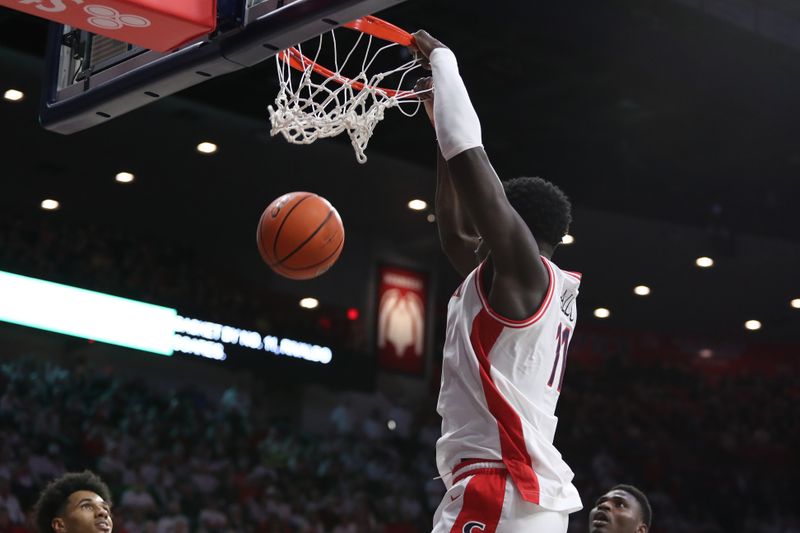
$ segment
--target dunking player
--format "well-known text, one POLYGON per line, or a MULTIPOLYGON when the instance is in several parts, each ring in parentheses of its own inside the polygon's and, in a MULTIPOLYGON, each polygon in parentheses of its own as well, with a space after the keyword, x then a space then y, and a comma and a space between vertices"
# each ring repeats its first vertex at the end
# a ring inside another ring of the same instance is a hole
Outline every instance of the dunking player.
POLYGON ((620 484, 613 487, 605 494, 599 497, 589 515, 589 533, 649 533, 652 517, 652 510, 647 497, 641 490, 631 485, 620 484))
POLYGON ((430 62, 435 99, 425 105, 434 123, 440 150, 436 206, 441 244, 448 258, 465 279, 449 302, 441 388, 437 409, 442 418, 442 435, 436 446, 437 465, 448 490, 434 517, 433 533, 521 533, 564 533, 568 527, 568 514, 581 508, 579 493, 571 482, 574 475, 552 443, 557 423, 554 413, 565 369, 567 350, 576 322, 575 305, 581 275, 560 270, 550 259, 571 221, 569 201, 557 187, 540 178, 520 178, 501 184, 482 146, 481 127, 458 70, 455 54, 424 31, 414 34, 417 50, 430 62))
POLYGON ((111 513, 111 495, 108 486, 97 476, 88 470, 80 473, 67 473, 52 481, 43 491, 35 506, 35 523, 38 533, 111 533, 113 528, 111 513))

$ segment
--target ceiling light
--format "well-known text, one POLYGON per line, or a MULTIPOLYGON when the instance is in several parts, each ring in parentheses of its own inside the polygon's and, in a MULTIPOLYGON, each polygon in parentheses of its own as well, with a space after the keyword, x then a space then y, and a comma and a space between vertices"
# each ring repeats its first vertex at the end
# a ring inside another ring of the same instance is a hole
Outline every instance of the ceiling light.
POLYGON ((55 210, 59 208, 60 206, 59 202, 55 200, 51 199, 46 199, 41 202, 41 208, 47 210, 55 210))
POLYGON ((601 308, 596 308, 594 311, 594 316, 601 319, 610 317, 610 311, 609 309, 600 307, 601 308))
POLYGON ((651 289, 647 286, 643 285, 639 285, 634 288, 634 293, 637 295, 642 296, 646 296, 650 294, 651 293, 651 289))
POLYGON ((24 93, 18 90, 14 89, 7 89, 4 94, 4 98, 9 101, 21 101, 24 97, 24 93))
POLYGON ((800 298, 796 298, 792 300, 791 299, 790 306, 797 309, 800 309, 800 298))
POLYGON ((387 426, 390 431, 394 431, 396 429, 397 425, 396 421, 391 419, 387 421, 387 426))
POLYGON ((218 148, 216 144, 209 142, 201 142, 196 147, 198 152, 206 154, 212 154, 216 152, 218 148))
POLYGON ((410 209, 417 211, 419 211, 423 210, 427 208, 427 202, 424 201, 419 199, 414 199, 410 201, 409 201, 407 205, 410 209))
POLYGON ((713 350, 712 350, 708 348, 704 348, 698 351, 698 353, 701 358, 707 359, 712 357, 713 355, 713 350))
POLYGON ((714 264, 714 260, 709 257, 704 256, 697 258, 695 262, 698 267, 703 268, 709 268, 713 266, 714 264))
POLYGON ((427 215, 426 220, 431 223, 435 222, 436 220, 436 219, 435 215, 431 213, 427 215))
POLYGON ((569 245, 574 243, 575 240, 573 236, 569 234, 565 234, 562 238, 562 239, 561 243, 565 245, 569 245))
POLYGON ((127 172, 120 172, 116 174, 115 179, 117 182, 124 183, 129 183, 133 181, 135 176, 131 173, 127 172))
POLYGON ((311 297, 307 297, 300 300, 299 305, 304 308, 309 309, 313 309, 318 307, 319 303, 317 299, 311 297))
POLYGON ((761 329, 762 325, 760 321, 756 320, 749 320, 745 322, 745 327, 747 330, 754 331, 761 329))

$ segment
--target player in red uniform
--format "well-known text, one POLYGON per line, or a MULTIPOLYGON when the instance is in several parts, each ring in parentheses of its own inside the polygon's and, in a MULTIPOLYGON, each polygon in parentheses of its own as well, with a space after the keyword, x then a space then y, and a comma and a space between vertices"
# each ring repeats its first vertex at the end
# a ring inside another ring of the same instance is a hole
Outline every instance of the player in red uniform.
MULTIPOLYGON (((425 104, 436 130, 439 152, 436 212, 442 246, 448 258, 465 279, 449 303, 441 388, 437 410, 442 417, 442 436, 437 443, 437 465, 448 490, 434 517, 434 533, 520 532, 565 533, 568 525, 568 514, 581 508, 580 496, 571 481, 574 475, 552 443, 557 423, 554 413, 564 374, 568 345, 575 327, 579 274, 561 270, 550 259, 571 221, 571 207, 565 195, 556 186, 540 178, 520 178, 501 184, 483 148, 479 121, 460 76, 453 52, 422 30, 414 35, 417 51, 430 62, 434 97, 425 104)), ((420 89, 430 85, 430 80, 421 80, 420 89)))

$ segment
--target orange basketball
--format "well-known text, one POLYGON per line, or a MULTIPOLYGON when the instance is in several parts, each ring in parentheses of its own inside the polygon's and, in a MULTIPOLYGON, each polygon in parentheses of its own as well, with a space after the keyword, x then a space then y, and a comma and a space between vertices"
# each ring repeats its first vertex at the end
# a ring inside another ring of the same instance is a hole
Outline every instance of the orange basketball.
POLYGON ((307 192, 292 192, 281 196, 273 201, 265 210, 260 219, 257 232, 257 244, 263 260, 277 273, 288 278, 298 280, 309 279, 319 276, 330 268, 337 260, 342 250, 344 242, 344 228, 338 212, 327 200, 313 193, 307 192))

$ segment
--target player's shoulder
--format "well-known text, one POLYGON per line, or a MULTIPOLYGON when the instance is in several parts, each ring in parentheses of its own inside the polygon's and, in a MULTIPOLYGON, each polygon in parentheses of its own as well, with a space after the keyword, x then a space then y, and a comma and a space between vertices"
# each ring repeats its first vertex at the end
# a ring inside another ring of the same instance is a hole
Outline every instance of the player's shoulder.
POLYGON ((574 283, 580 283, 582 279, 582 273, 575 271, 563 269, 554 262, 546 257, 542 256, 542 261, 554 271, 558 276, 563 278, 574 283))

